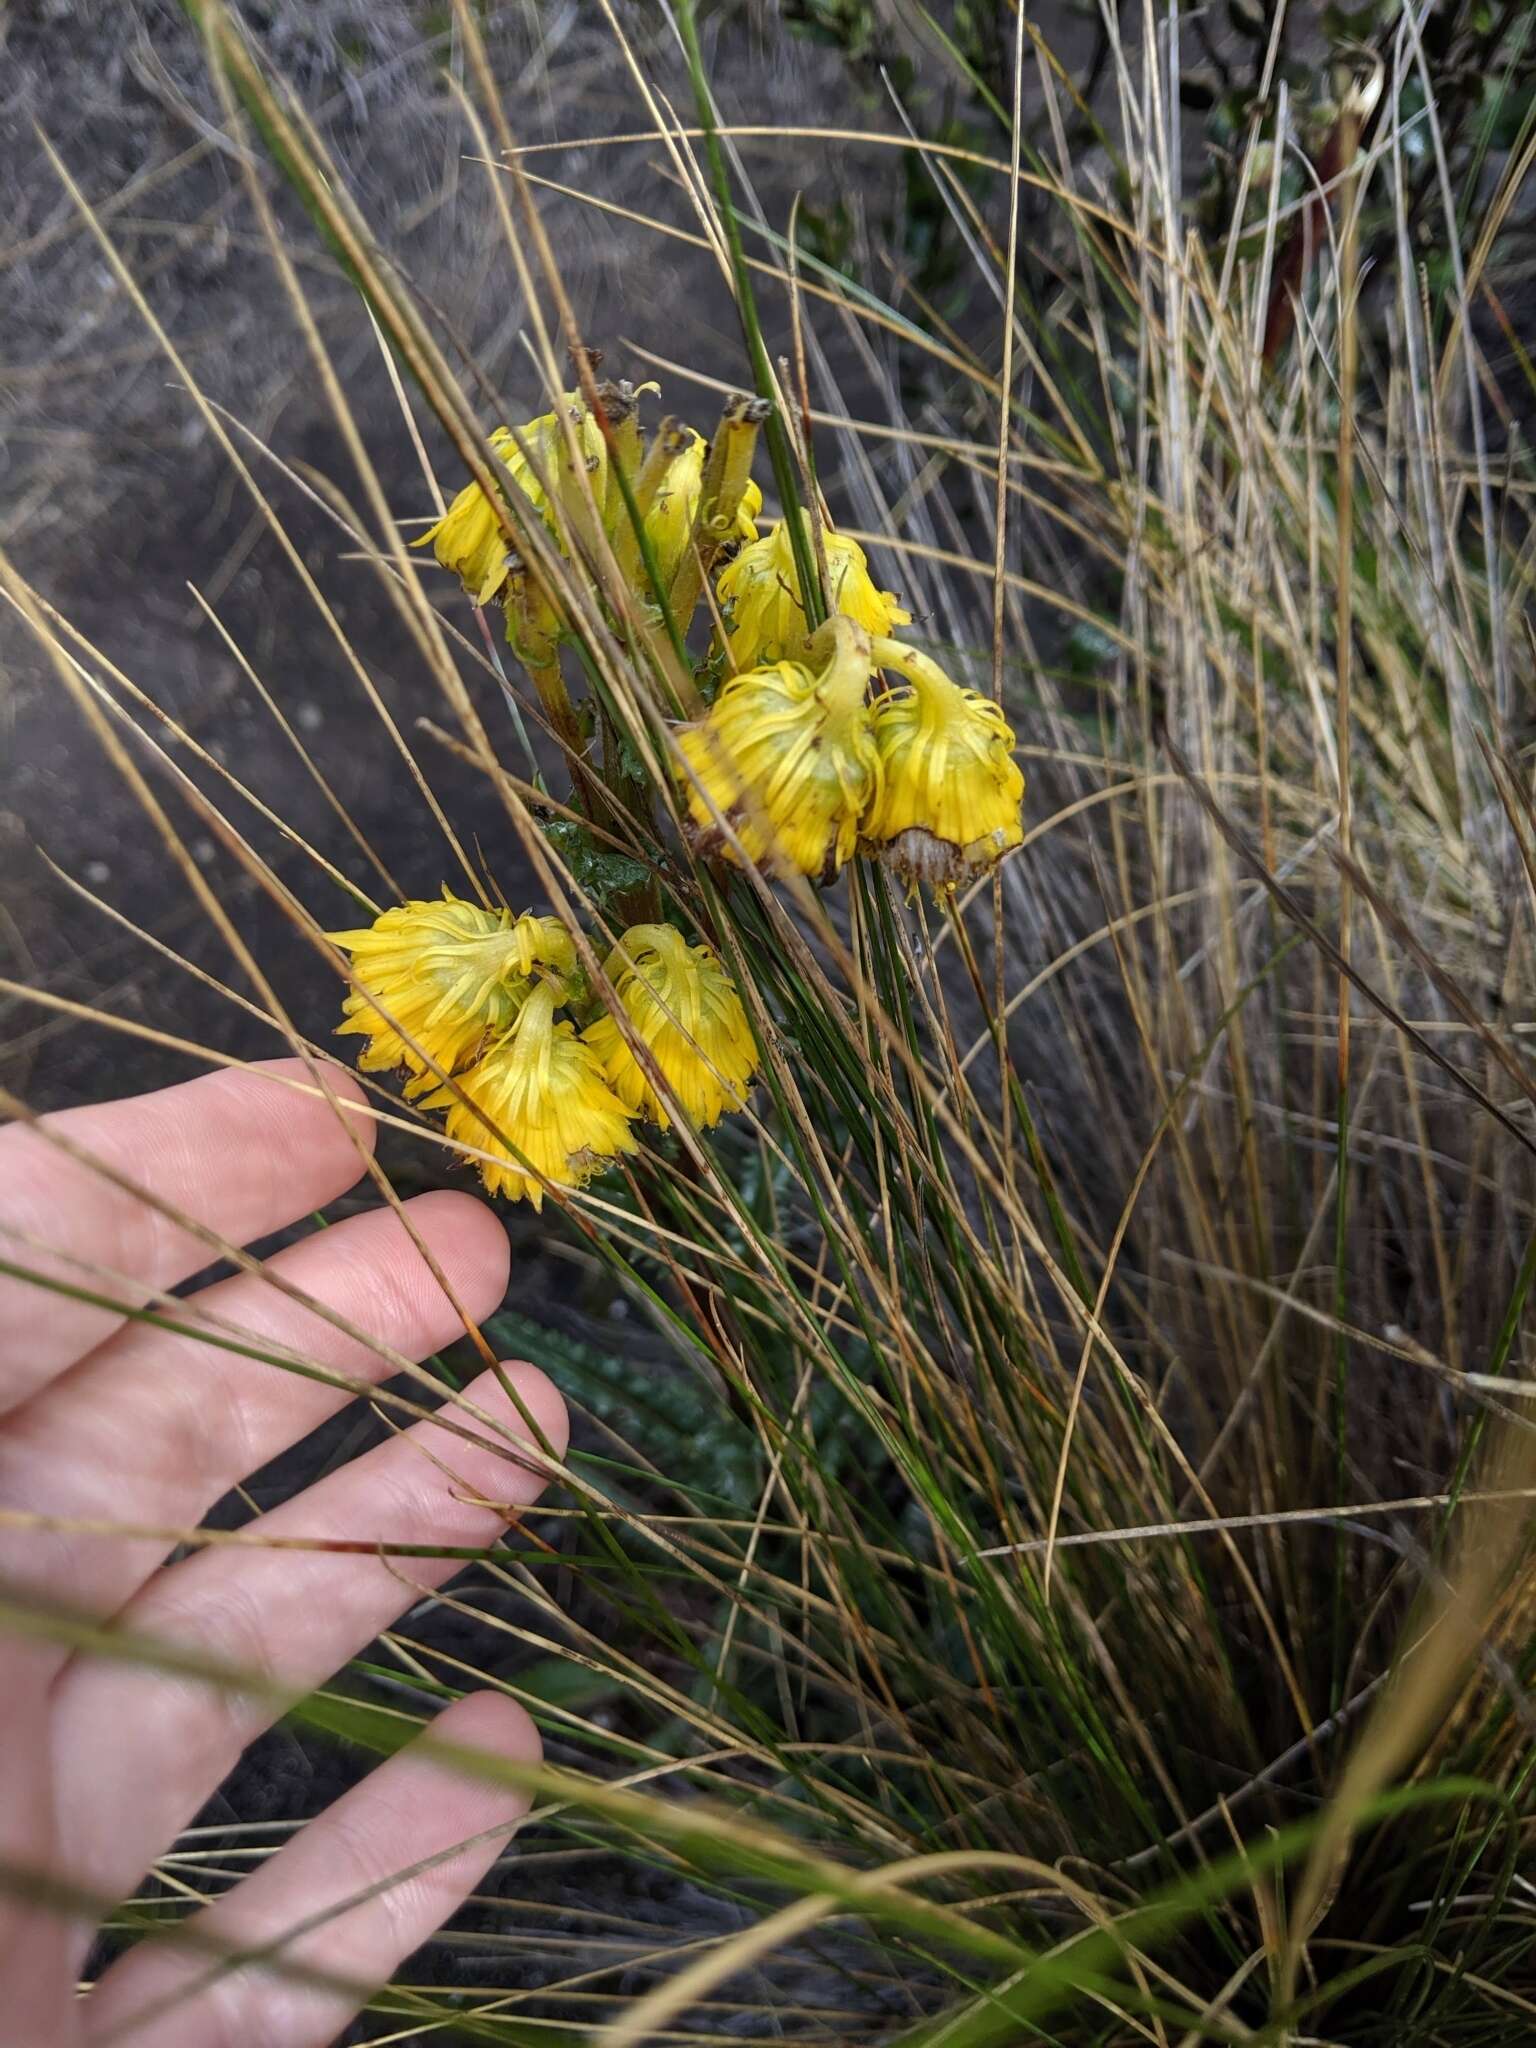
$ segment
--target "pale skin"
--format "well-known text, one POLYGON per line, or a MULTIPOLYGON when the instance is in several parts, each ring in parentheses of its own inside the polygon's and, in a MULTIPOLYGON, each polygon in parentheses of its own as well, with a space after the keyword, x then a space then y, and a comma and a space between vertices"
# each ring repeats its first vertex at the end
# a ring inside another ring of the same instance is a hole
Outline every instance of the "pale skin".
MULTIPOLYGON (((528 1803, 525 1795, 405 1751, 385 1763, 196 1918, 202 1945, 147 1940, 113 1963, 86 1996, 78 1988, 93 1925, 42 1899, 38 1873, 102 1901, 127 1897, 279 1709, 277 1702, 15 1633, 0 1623, 0 2034, 42 2048, 260 2048, 323 2048, 346 2026, 359 1992, 304 1980, 305 1967, 356 1988, 380 1984, 452 1912, 499 1854, 528 1803), (293 1969, 217 1967, 218 1955, 273 1943, 293 1969)), ((451 1560, 251 1548, 203 1547, 170 1564, 166 1542, 29 1528, 27 1515, 190 1530, 230 1488, 346 1405, 345 1391, 0 1275, 0 1508, 20 1512, 0 1525, 0 1599, 99 1619, 301 1693, 320 1684, 420 1597, 463 1567, 451 1560)), ((352 1077, 325 1069, 348 1128, 300 1061, 286 1059, 45 1120, 77 1150, 239 1246, 306 1218, 358 1181, 373 1132, 352 1077)), ((351 1335, 255 1273, 240 1273, 193 1298, 226 1320, 323 1368, 378 1383, 399 1371, 373 1343, 419 1361, 462 1334, 461 1318, 410 1236, 422 1239, 470 1319, 488 1317, 506 1292, 510 1249, 493 1212, 466 1193, 434 1191, 406 1203, 410 1231, 386 1208, 352 1216, 277 1253, 268 1267, 350 1326, 351 1335)), ((500 1449, 418 1420, 267 1514, 258 1526, 273 1536, 484 1546, 542 1489, 519 1402, 557 1457, 567 1441, 564 1402, 537 1368, 516 1363, 472 1383, 466 1397, 492 1421, 500 1449)), ((0 1258, 138 1306, 212 1262, 210 1248, 33 1128, 0 1130, 0 1258)), ((484 1690, 450 1705, 432 1726, 442 1740, 526 1765, 540 1755, 534 1724, 509 1697, 484 1690)))

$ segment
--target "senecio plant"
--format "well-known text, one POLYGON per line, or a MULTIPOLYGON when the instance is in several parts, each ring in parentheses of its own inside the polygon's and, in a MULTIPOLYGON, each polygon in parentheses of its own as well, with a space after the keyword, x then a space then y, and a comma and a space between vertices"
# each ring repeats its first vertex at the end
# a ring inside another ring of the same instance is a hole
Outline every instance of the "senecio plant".
MULTIPOLYGON (((706 591, 714 624, 708 656, 681 671, 699 709, 665 728, 693 851, 704 858, 829 885, 861 847, 890 866, 910 892, 924 885, 943 898, 985 874, 1020 839, 1024 779, 1013 758, 1014 734, 996 703, 956 683, 928 654, 895 636, 913 620, 894 593, 877 588, 861 546, 800 507, 759 531, 764 499, 749 471, 765 406, 742 397, 728 403, 713 442, 669 417, 646 439, 639 414, 647 388, 607 382, 562 394, 558 408, 517 428, 497 427, 488 443, 525 518, 536 518, 562 562, 607 547, 624 589, 653 625, 664 621, 679 651, 706 591), (810 561, 829 615, 817 623, 803 577, 810 561)), ((715 951, 658 914, 630 925, 608 951, 597 990, 560 919, 462 900, 445 887, 441 901, 414 900, 386 910, 369 926, 329 934, 351 956, 355 982, 341 1031, 363 1036, 362 1069, 404 1071, 406 1095, 443 1114, 448 1138, 478 1165, 487 1190, 540 1207, 547 1188, 575 1189, 638 1146, 637 1123, 668 1129, 677 1110, 701 1130, 743 1106, 759 1060, 741 993, 715 951)), ((591 721, 569 697, 560 654, 576 627, 552 578, 513 545, 505 507, 472 481, 421 538, 477 605, 501 610, 508 644, 573 758, 573 792, 599 820, 605 799, 584 774, 591 721)))

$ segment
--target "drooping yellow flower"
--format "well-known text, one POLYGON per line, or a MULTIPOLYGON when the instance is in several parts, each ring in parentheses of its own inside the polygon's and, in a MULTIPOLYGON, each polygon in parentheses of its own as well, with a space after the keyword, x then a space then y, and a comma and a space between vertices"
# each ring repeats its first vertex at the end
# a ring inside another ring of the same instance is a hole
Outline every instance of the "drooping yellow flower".
MULTIPOLYGON (((644 522, 655 553, 662 589, 670 588, 690 540, 702 490, 702 478, 709 443, 695 430, 685 428, 686 444, 668 465, 644 522)), ((753 543, 757 538, 756 518, 762 507, 762 493, 756 482, 749 479, 729 538, 753 543)))
POLYGON ((368 1040, 357 1062, 364 1072, 403 1068, 411 1075, 405 1092, 412 1096, 433 1085, 436 1076, 423 1053, 443 1072, 453 1073, 494 1033, 505 1030, 517 1017, 539 969, 554 975, 562 989, 575 985, 578 966, 572 937, 556 919, 482 908, 445 890, 442 901, 414 900, 385 911, 372 926, 326 934, 351 954, 359 988, 346 998, 340 1034, 361 1034, 368 1040))
POLYGON ((541 982, 527 997, 516 1020, 458 1080, 457 1088, 441 1087, 424 1105, 445 1110, 445 1130, 451 1141, 491 1155, 476 1163, 488 1192, 528 1200, 540 1211, 547 1184, 578 1189, 620 1155, 639 1149, 629 1128, 634 1114, 609 1084, 597 1053, 577 1035, 571 1022, 555 1018, 556 990, 541 982))
POLYGON ((882 769, 877 793, 863 821, 863 836, 880 847, 882 857, 912 886, 923 880, 936 890, 950 889, 977 877, 1022 840, 1023 775, 1012 757, 1014 735, 997 704, 957 684, 929 658, 900 643, 875 644, 875 659, 900 670, 909 686, 876 699, 871 716, 882 769))
MULTIPOLYGON (((740 1109, 757 1063, 756 1047, 737 988, 710 947, 693 944, 671 926, 650 924, 630 928, 610 955, 605 967, 634 1032, 649 1051, 675 1099, 698 1129, 712 1127, 727 1111, 740 1109)), ((606 1075, 627 1106, 667 1129, 671 1118, 613 1015, 603 1014, 583 1034, 600 1059, 606 1075)))
MULTIPOLYGON (((442 518, 416 540, 417 547, 432 544, 439 563, 455 572, 474 603, 485 605, 501 596, 513 567, 514 553, 489 497, 476 481, 459 492, 442 518)), ((553 410, 516 430, 523 447, 508 426, 495 429, 490 437, 490 446, 505 464, 517 488, 552 529, 556 528, 550 500, 536 469, 574 516, 580 516, 579 487, 574 484, 574 467, 561 418, 553 410)), ((605 443, 600 428, 577 393, 565 393, 560 403, 572 424, 581 457, 600 507, 604 498, 605 443)))
MULTIPOLYGON (((571 448, 560 413, 552 410, 519 428, 520 449, 507 429, 492 438, 518 487, 544 516, 552 531, 556 530, 550 495, 539 480, 539 471, 568 515, 579 516, 586 496, 576 481, 571 448)), ((603 508, 606 486, 607 446, 603 433, 579 392, 563 392, 559 408, 573 428, 578 455, 590 481, 592 493, 599 511, 603 508)))
POLYGON ((864 697, 871 668, 869 636, 850 621, 838 617, 822 629, 833 652, 819 671, 789 660, 746 671, 726 681, 706 715, 679 731, 679 745, 688 776, 688 804, 699 850, 737 857, 714 813, 728 821, 748 860, 770 868, 830 880, 855 849, 859 820, 878 794, 879 764, 864 697))
MULTIPOLYGON (((802 659, 809 638, 788 523, 781 518, 757 541, 744 548, 718 577, 718 595, 731 614, 729 648, 737 668, 753 668, 770 662, 802 659)), ((910 623, 910 616, 893 592, 878 590, 870 576, 865 555, 859 543, 828 530, 824 532, 829 587, 826 594, 834 611, 853 620, 872 636, 888 636, 896 626, 910 623)), ((809 515, 801 513, 808 545, 812 545, 809 515)))
MULTIPOLYGON (((432 543, 437 561, 458 575, 467 595, 477 604, 484 605, 496 600, 507 580, 512 549, 490 499, 476 481, 459 492, 442 517, 412 544, 420 547, 432 543)), ((505 459, 510 442, 508 431, 502 427, 491 434, 491 447, 505 459)))

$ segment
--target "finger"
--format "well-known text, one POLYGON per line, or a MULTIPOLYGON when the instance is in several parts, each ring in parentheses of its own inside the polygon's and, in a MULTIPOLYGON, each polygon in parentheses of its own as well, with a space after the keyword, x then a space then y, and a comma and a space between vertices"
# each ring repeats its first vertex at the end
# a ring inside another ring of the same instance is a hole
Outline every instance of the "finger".
MULTIPOLYGON (((346 1405, 348 1392, 195 1338, 131 1323, 10 1416, 0 1437, 0 1504, 54 1517, 188 1528, 235 1484, 346 1405)), ((353 1217, 277 1253, 262 1269, 321 1302, 357 1331, 351 1336, 255 1274, 242 1274, 204 1290, 186 1306, 189 1320, 207 1313, 237 1327, 258 1348, 290 1351, 322 1369, 377 1382, 398 1370, 383 1352, 420 1360, 463 1333, 454 1299, 477 1324, 495 1310, 505 1294, 510 1259, 507 1235, 489 1207, 467 1195, 444 1191, 418 1196, 403 1206, 410 1227, 390 1210, 353 1217), (410 1234, 414 1232, 452 1291, 452 1301, 410 1234)), ((118 1608, 163 1560, 167 1546, 152 1541, 83 1539, 65 1532, 21 1531, 6 1536, 7 1578, 42 1596, 67 1597, 73 1606, 104 1615, 118 1608)))
MULTIPOLYGON (((122 1896, 230 1771, 243 1748, 275 1717, 271 1697, 212 1690, 205 1682, 101 1661, 76 1661, 61 1675, 56 1696, 55 1755, 90 1758, 91 1766, 60 1792, 60 1840, 73 1880, 111 1896, 122 1896)), ((162 1572, 119 1616, 119 1631, 189 1648, 202 1660, 266 1675, 299 1697, 326 1679, 410 1604, 463 1567, 452 1558, 402 1558, 394 1565, 366 1553, 243 1549, 209 1549, 162 1572)), ((313 1486, 253 1526, 269 1538, 301 1536, 319 1541, 487 1545, 503 1528, 506 1514, 482 1501, 525 1507, 542 1491, 543 1478, 513 1458, 454 1436, 427 1420, 313 1486)), ((506 1367, 509 1384, 557 1455, 563 1455, 568 1425, 559 1391, 536 1366, 506 1367)), ((506 1428, 505 1449, 529 1452, 534 1440, 494 1374, 484 1374, 469 1389, 469 1400, 506 1428)))
MULTIPOLYGON (((207 1075, 148 1095, 50 1115, 38 1129, 13 1125, 0 1132, 0 1256, 25 1269, 76 1287, 91 1288, 93 1268, 133 1278, 133 1306, 208 1265, 215 1255, 203 1240, 174 1224, 150 1203, 50 1142, 49 1131, 145 1193, 168 1203, 237 1246, 284 1227, 341 1195, 364 1170, 354 1138, 372 1148, 373 1120, 355 1113, 343 1120, 323 1097, 285 1084, 315 1086, 307 1064, 297 1058, 207 1075)), ((13 1406, 110 1334, 123 1320, 117 1312, 74 1301, 24 1279, 0 1277, 0 1411, 13 1406)), ((326 1083, 343 1104, 363 1101, 359 1084, 341 1068, 325 1067, 326 1083)), ((121 1286, 99 1289, 126 1299, 121 1286)))
POLYGON ((0 1741, 0 1865, 11 1878, 0 1890, 0 2001, 9 2040, 55 2044, 64 2048, 77 2041, 71 1925, 56 1904, 21 1874, 50 1865, 55 1836, 55 1805, 52 1772, 45 1765, 51 1754, 50 1689, 54 1661, 47 1645, 34 1642, 2 1642, 0 1648, 4 1669, 4 1737, 0 1741))
MULTIPOLYGON (((233 1970, 172 1942, 142 1944, 108 1971, 86 2004, 86 2040, 107 2048, 245 2048, 257 2041, 283 2042, 285 2048, 319 2048, 332 2041, 361 2002, 358 1997, 299 1979, 304 1970, 370 1987, 382 1983, 460 1905, 504 1847, 507 1833, 528 1808, 528 1798, 406 1750, 302 1830, 282 1851, 193 1921, 192 1934, 225 1950, 265 1950, 272 1960, 233 1970), (401 1871, 412 1872, 403 1882, 387 1883, 401 1871)), ((541 1748, 536 1728, 520 1707, 498 1694, 481 1691, 446 1709, 432 1727, 435 1739, 522 1763, 537 1762, 541 1748)))

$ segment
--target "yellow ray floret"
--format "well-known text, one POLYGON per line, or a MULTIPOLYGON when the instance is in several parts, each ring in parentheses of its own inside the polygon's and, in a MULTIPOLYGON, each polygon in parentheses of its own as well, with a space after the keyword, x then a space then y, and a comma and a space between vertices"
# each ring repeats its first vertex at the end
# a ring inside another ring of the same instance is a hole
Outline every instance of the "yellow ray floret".
MULTIPOLYGON (((709 946, 690 943, 671 926, 650 924, 629 929, 605 965, 635 1035, 649 1051, 672 1094, 696 1128, 707 1129, 729 1111, 740 1109, 757 1064, 756 1047, 737 988, 709 946)), ((667 1129, 671 1119, 615 1017, 606 1013, 589 1025, 583 1037, 601 1060, 605 1074, 627 1106, 667 1129)))
POLYGON ((527 998, 515 1023, 459 1078, 456 1089, 445 1086, 427 1098, 425 1107, 444 1109, 446 1135, 455 1143, 491 1155, 476 1162, 487 1191, 541 1207, 547 1184, 578 1189, 620 1155, 639 1149, 629 1127, 634 1114, 609 1084, 596 1052, 577 1035, 570 1021, 555 1019, 556 991, 542 982, 527 998))
MULTIPOLYGON (((442 517, 412 544, 417 546, 432 545, 438 562, 458 575, 465 591, 475 603, 484 605, 499 597, 508 576, 512 548, 492 503, 478 483, 471 483, 458 493, 442 517)), ((502 427, 491 434, 491 447, 506 460, 511 438, 507 430, 502 427)))
POLYGON ((450 1074, 472 1057, 487 1037, 504 1030, 516 1019, 539 970, 554 974, 563 987, 574 983, 578 970, 571 934, 554 918, 484 909, 445 890, 442 900, 413 900, 385 911, 370 927, 328 933, 328 937, 351 954, 357 988, 346 1000, 340 1034, 362 1034, 368 1041, 357 1062, 364 1072, 403 1068, 411 1075, 405 1093, 413 1095, 434 1084, 434 1067, 450 1074))
MULTIPOLYGON (((718 578, 718 595, 731 614, 729 643, 732 660, 738 668, 751 668, 771 662, 802 659, 809 638, 788 523, 781 518, 757 541, 744 548, 718 578)), ((828 581, 827 598, 834 611, 853 620, 872 636, 887 636, 894 628, 911 622, 895 593, 878 589, 870 576, 864 552, 857 542, 828 530, 824 534, 828 581)), ((801 517, 810 550, 811 530, 808 514, 801 517)))
POLYGON ((715 815, 726 819, 748 861, 779 871, 830 879, 854 851, 860 818, 878 794, 879 765, 864 698, 870 672, 869 637, 849 621, 837 618, 823 629, 835 652, 819 671, 788 660, 739 674, 728 681, 704 717, 679 731, 695 843, 702 852, 738 857, 715 815))
POLYGON ((902 672, 910 685, 875 700, 872 725, 882 768, 877 794, 863 819, 863 834, 910 885, 924 880, 935 890, 950 889, 982 874, 1022 838, 1023 775, 1013 759, 1014 733, 992 700, 960 687, 927 657, 897 642, 875 643, 875 659, 902 672))

